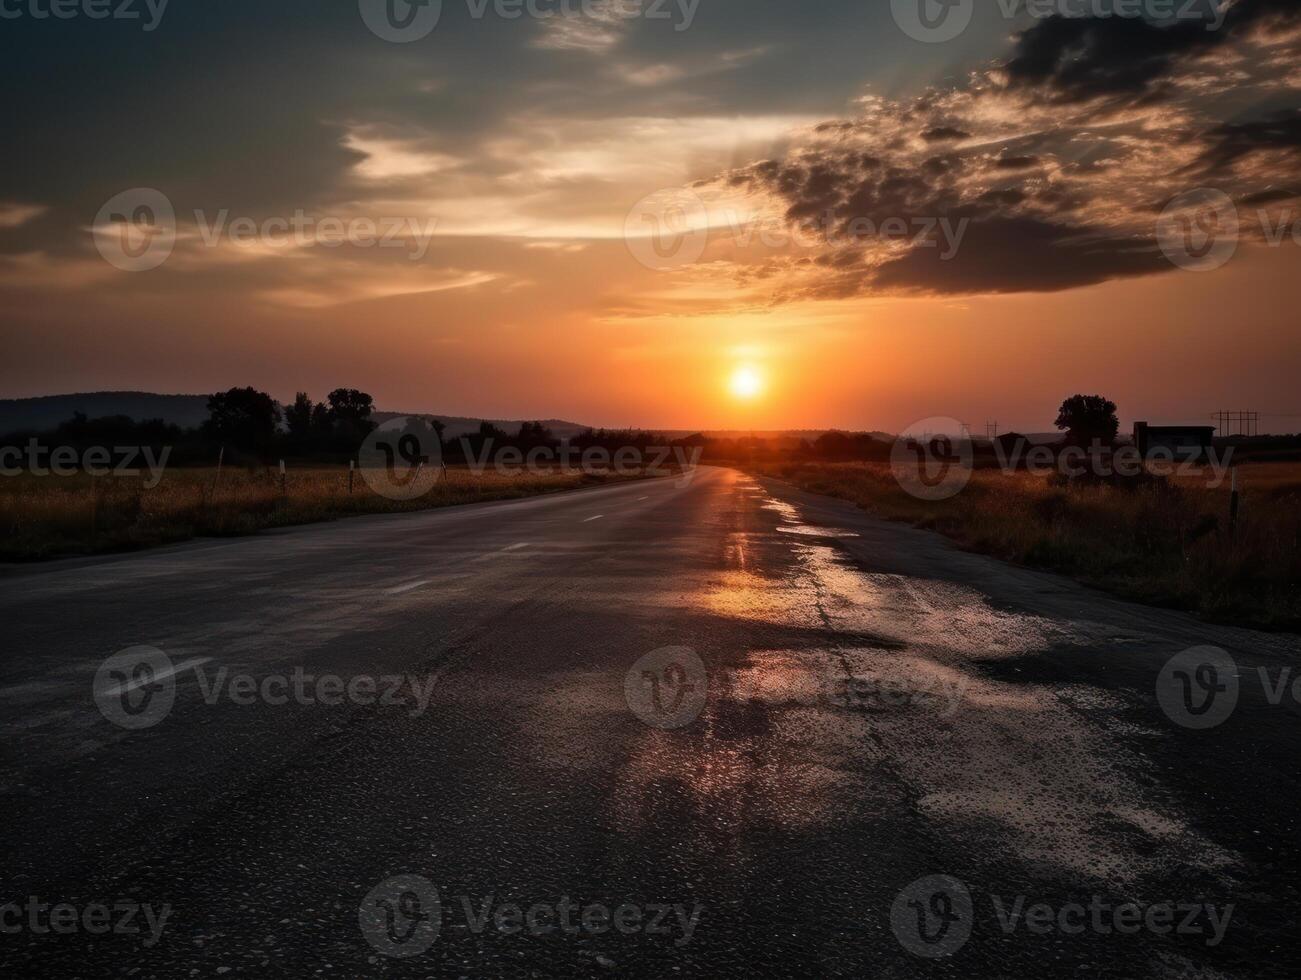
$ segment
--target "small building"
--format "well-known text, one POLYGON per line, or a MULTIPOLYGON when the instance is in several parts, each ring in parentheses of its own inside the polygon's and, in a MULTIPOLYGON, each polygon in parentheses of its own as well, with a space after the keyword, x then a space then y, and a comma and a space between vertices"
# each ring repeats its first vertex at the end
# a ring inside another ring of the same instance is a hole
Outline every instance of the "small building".
POLYGON ((1133 434, 1134 443, 1142 457, 1146 459, 1153 452, 1171 453, 1174 458, 1181 460, 1204 460, 1211 449, 1215 426, 1152 426, 1145 422, 1135 422, 1133 434))

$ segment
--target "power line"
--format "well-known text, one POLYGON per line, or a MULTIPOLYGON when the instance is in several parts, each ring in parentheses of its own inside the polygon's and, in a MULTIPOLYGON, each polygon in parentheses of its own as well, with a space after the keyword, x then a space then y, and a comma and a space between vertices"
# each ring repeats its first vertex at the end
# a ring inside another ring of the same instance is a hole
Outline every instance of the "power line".
POLYGON ((1221 437, 1235 436, 1252 437, 1259 435, 1259 425, 1260 413, 1253 411, 1220 411, 1214 414, 1219 422, 1218 432, 1221 437))

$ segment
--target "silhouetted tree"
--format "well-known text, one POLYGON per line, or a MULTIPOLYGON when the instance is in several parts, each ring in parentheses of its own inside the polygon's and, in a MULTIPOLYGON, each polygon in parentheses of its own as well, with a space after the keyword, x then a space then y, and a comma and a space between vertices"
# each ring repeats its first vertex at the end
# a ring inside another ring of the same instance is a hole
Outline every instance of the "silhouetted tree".
POLYGON ((1077 395, 1066 399, 1062 404, 1055 424, 1058 429, 1066 431, 1069 443, 1081 446, 1089 446, 1095 438, 1105 445, 1113 444, 1119 429, 1115 403, 1099 395, 1077 395))
POLYGON ((554 445, 555 441, 551 431, 539 421, 522 423, 515 440, 518 447, 526 452, 536 447, 554 445))
POLYGON ((845 433, 837 431, 829 431, 818 437, 814 442, 813 447, 815 452, 820 458, 832 460, 847 460, 853 457, 853 442, 845 433))
POLYGON ((332 431, 333 417, 328 405, 324 403, 316 403, 312 409, 311 418, 311 428, 314 434, 323 439, 328 437, 332 431))
POLYGON ((293 405, 285 410, 285 421, 290 435, 294 441, 300 444, 306 443, 310 437, 312 430, 312 421, 314 405, 310 397, 305 392, 297 392, 293 405))
POLYGON ((282 415, 280 405, 268 394, 246 386, 211 395, 208 400, 209 419, 202 426, 204 435, 220 443, 248 450, 265 450, 275 439, 282 415))
POLYGON ((373 397, 356 389, 339 388, 330 392, 327 397, 329 405, 329 443, 335 450, 355 451, 376 426, 370 419, 373 406, 373 397))
POLYGON ((369 422, 373 407, 373 397, 356 389, 339 388, 329 393, 327 397, 334 421, 354 424, 359 427, 369 422))

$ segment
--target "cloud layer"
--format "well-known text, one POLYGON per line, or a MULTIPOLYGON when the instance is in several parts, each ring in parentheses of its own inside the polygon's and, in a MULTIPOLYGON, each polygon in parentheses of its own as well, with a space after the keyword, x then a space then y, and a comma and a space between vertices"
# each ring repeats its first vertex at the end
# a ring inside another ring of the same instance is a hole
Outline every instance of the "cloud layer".
POLYGON ((743 282, 767 281, 774 302, 892 292, 952 294, 1058 290, 1173 269, 1157 236, 1158 215, 1173 198, 1196 187, 1222 190, 1238 205, 1244 235, 1259 238, 1296 196, 1301 165, 1301 114, 1297 107, 1301 12, 1295 4, 1264 0, 1242 0, 1227 10, 1218 30, 1201 21, 1162 26, 1127 17, 1047 18, 1016 36, 1009 56, 944 89, 934 88, 906 102, 866 95, 855 117, 817 125, 789 154, 728 171, 696 186, 704 197, 745 194, 756 214, 800 226, 805 245, 757 261, 735 258, 730 274, 743 282), (945 249, 935 230, 939 221, 963 230, 959 248, 945 249))

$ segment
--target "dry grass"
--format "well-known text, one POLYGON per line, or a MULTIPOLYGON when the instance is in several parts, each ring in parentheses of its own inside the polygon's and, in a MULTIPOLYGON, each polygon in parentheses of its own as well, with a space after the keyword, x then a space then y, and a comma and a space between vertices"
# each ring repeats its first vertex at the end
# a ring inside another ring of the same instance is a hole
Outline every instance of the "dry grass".
POLYGON ((851 500, 875 515, 937 530, 967 548, 1020 564, 1053 570, 1138 601, 1192 610, 1210 620, 1273 629, 1301 629, 1301 464, 1258 463, 1239 466, 1240 514, 1236 529, 1229 530, 1229 485, 1209 489, 1207 475, 1190 475, 1127 490, 1101 485, 1068 487, 1055 485, 1044 477, 978 469, 964 491, 949 500, 932 503, 917 500, 903 492, 884 463, 808 464, 777 465, 767 471, 809 490, 851 500))
POLYGON ((157 486, 146 490, 142 478, 24 475, 0 478, 0 527, 4 532, 0 560, 23 560, 134 549, 203 536, 229 536, 253 533, 264 528, 312 523, 353 515, 410 511, 472 502, 515 498, 635 478, 610 472, 586 473, 561 469, 531 473, 472 472, 465 467, 451 467, 426 496, 407 502, 390 500, 371 491, 358 473, 350 493, 347 466, 289 468, 283 497, 278 470, 224 467, 217 482, 215 468, 168 468, 157 486))

